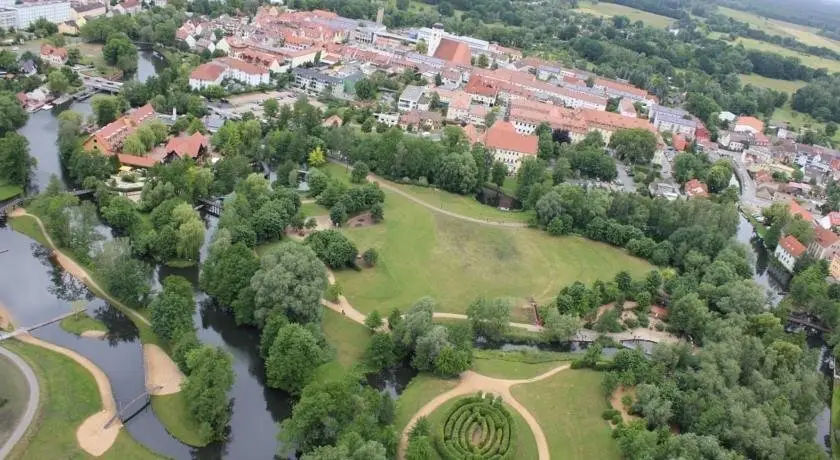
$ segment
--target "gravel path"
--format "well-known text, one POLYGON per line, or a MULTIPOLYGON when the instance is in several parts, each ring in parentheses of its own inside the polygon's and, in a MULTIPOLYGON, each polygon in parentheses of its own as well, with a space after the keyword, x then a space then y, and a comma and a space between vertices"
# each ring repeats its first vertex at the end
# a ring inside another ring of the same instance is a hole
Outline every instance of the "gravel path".
POLYGON ((21 439, 32 422, 38 407, 38 403, 40 398, 40 388, 36 377, 31 367, 21 358, 16 354, 5 348, 0 347, 0 354, 9 359, 12 363, 18 367, 24 376, 29 390, 27 405, 16 427, 3 446, 0 446, 0 459, 6 458, 17 443, 21 439))

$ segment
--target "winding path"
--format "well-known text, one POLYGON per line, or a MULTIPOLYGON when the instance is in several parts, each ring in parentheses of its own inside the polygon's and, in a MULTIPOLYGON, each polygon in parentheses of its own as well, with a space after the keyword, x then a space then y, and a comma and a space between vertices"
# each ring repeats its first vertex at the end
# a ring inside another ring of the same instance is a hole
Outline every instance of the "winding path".
POLYGON ((21 358, 18 355, 3 347, 0 347, 0 355, 5 357, 20 369, 27 383, 28 389, 28 399, 26 408, 17 425, 11 435, 6 441, 4 445, 0 447, 0 459, 6 458, 17 443, 23 436, 33 420, 37 410, 40 397, 40 388, 36 377, 31 367, 21 358))

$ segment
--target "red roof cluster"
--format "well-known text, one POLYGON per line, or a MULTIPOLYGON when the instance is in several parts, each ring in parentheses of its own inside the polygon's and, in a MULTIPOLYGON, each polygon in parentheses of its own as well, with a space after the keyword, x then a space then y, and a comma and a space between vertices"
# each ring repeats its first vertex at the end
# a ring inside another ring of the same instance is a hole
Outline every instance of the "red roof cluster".
POLYGON ((174 137, 170 139, 165 148, 166 154, 174 153, 182 158, 184 157, 197 158, 202 148, 207 148, 208 144, 208 138, 199 132, 197 132, 189 136, 184 136, 174 137))
POLYGON ((800 216, 804 220, 809 223, 813 221, 813 215, 808 211, 802 207, 799 203, 792 199, 789 203, 789 211, 792 216, 800 216))

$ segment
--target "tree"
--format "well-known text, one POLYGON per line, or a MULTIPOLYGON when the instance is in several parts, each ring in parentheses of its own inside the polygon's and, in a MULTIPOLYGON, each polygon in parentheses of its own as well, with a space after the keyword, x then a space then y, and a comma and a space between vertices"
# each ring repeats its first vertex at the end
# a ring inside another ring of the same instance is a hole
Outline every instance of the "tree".
POLYGON ((356 82, 354 87, 357 98, 364 100, 369 100, 373 99, 376 95, 376 87, 374 83, 370 79, 366 78, 362 78, 356 82))
POLYGON ((107 205, 101 208, 102 217, 114 228, 121 231, 130 231, 139 220, 139 216, 136 209, 134 202, 122 196, 117 196, 109 200, 107 205))
POLYGON ((203 290, 214 297, 224 306, 231 306, 243 289, 249 285, 252 277, 259 267, 259 261, 254 252, 241 242, 231 244, 228 230, 219 230, 215 241, 210 247, 209 255, 202 265, 200 283, 203 290), (221 236, 223 231, 228 236, 221 236))
POLYGON ((380 328, 383 324, 383 319, 378 311, 375 310, 366 316, 365 320, 365 324, 371 331, 375 331, 380 328))
POLYGON ((279 111, 279 104, 277 100, 273 98, 267 98, 263 103, 263 113, 268 119, 272 119, 276 117, 279 111))
POLYGON ((533 187, 544 179, 546 168, 545 163, 537 158, 529 157, 524 160, 517 172, 517 179, 516 196, 522 203, 526 202, 529 197, 533 187))
POLYGON ((543 318, 543 336, 548 340, 554 342, 565 342, 570 340, 576 336, 583 324, 580 319, 571 315, 561 315, 557 309, 553 307, 549 307, 546 311, 543 318))
POLYGON ((336 203, 330 210, 330 218, 333 225, 339 227, 347 221, 348 217, 346 207, 343 203, 336 203))
POLYGON ((137 67, 137 48, 128 37, 122 34, 118 34, 109 38, 102 50, 103 56, 108 64, 115 66, 124 71, 134 71, 137 67))
POLYGON ((436 183, 443 189, 454 193, 465 194, 473 192, 478 184, 477 180, 478 172, 474 159, 470 153, 451 152, 443 157, 438 168, 436 183))
POLYGON ((173 342, 181 335, 193 332, 193 317, 195 310, 195 303, 192 286, 185 278, 178 276, 168 276, 163 283, 163 289, 150 304, 150 320, 153 331, 162 339, 169 342, 173 342))
POLYGON ((613 134, 610 140, 610 146, 616 150, 616 154, 619 159, 633 163, 637 163, 646 164, 650 162, 656 150, 657 143, 656 136, 651 132, 645 129, 637 128, 632 129, 620 129, 613 134))
POLYGON ((203 221, 196 219, 193 219, 180 225, 178 229, 178 240, 176 250, 178 257, 183 260, 192 261, 198 261, 200 249, 204 241, 204 234, 205 230, 203 221))
POLYGON ((309 154, 308 159, 308 163, 310 167, 317 168, 323 166, 326 162, 326 158, 324 153, 319 144, 309 154))
POLYGON ((49 73, 48 80, 48 86, 51 92, 55 94, 63 94, 69 88, 70 84, 67 78, 64 73, 59 70, 54 70, 49 73))
POLYGON ((676 332, 684 334, 691 337, 695 340, 702 340, 703 335, 707 324, 710 318, 710 314, 708 308, 703 300, 702 301, 696 293, 691 293, 675 301, 669 314, 668 320, 669 326, 676 332))
POLYGON ((395 353, 393 341, 390 334, 379 332, 375 332, 372 336, 371 341, 365 353, 364 358, 365 362, 374 369, 382 369, 387 368, 393 365, 397 362, 397 357, 395 353))
POLYGON ((451 377, 456 376, 470 368, 470 359, 468 351, 456 349, 456 347, 450 344, 443 347, 437 355, 434 366, 435 373, 444 377, 451 377))
POLYGON ((280 328, 269 350, 265 365, 267 382, 270 387, 280 389, 293 394, 298 394, 313 379, 316 368, 323 362, 323 353, 317 341, 310 331, 301 325, 292 323, 280 328))
POLYGON ((420 371, 432 371, 435 367, 435 361, 439 354, 445 347, 450 345, 448 339, 448 334, 445 326, 437 325, 432 327, 429 330, 417 339, 413 358, 411 362, 412 367, 420 371))
POLYGON ((0 140, 0 179, 10 184, 23 187, 28 183, 30 174, 37 162, 29 153, 29 146, 28 141, 25 137, 14 132, 7 132, 0 140))
POLYGON ((380 223, 384 218, 384 209, 382 203, 374 203, 370 209, 371 217, 374 223, 380 223))
POLYGON ((188 411, 192 418, 197 422, 203 438, 212 441, 220 441, 225 439, 231 413, 231 405, 227 395, 234 382, 234 378, 231 355, 220 349, 206 346, 192 349, 187 355, 188 376, 182 387, 188 411))
POLYGON ((97 95, 93 97, 91 104, 92 106, 96 121, 99 126, 104 126, 116 120, 122 110, 118 98, 114 96, 97 95))
POLYGON ((513 307, 513 302, 509 299, 498 298, 496 299, 486 299, 482 297, 472 302, 467 310, 467 315, 476 334, 491 341, 500 341, 509 330, 510 313, 513 307))
POLYGON ((21 127, 28 121, 28 114, 16 98, 14 93, 3 91, 0 94, 0 135, 4 135, 21 127))
POLYGON ((151 267, 144 263, 131 257, 131 246, 129 240, 125 238, 116 238, 104 243, 100 251, 94 256, 96 271, 100 276, 110 294, 132 306, 142 305, 149 292, 149 281, 151 274, 151 267))
POLYGON ((378 251, 374 248, 369 248, 363 253, 362 257, 364 262, 367 267, 373 267, 377 264, 379 257, 378 251))
POLYGON ((480 54, 477 59, 477 66, 483 68, 487 68, 489 65, 489 61, 487 55, 483 54, 480 54))
POLYGON ((328 266, 332 268, 336 268, 351 267, 355 265, 355 261, 358 251, 354 243, 341 232, 334 230, 323 230, 325 231, 315 232, 306 237, 305 244, 312 248, 317 256, 328 266))
POLYGON ((327 284, 326 269, 315 253, 310 247, 292 243, 284 243, 264 254, 260 261, 260 268, 252 277, 250 287, 254 290, 255 318, 259 323, 272 311, 278 310, 287 316, 291 321, 303 323, 320 321, 322 314, 320 299, 327 284))
POLYGON ((366 178, 370 171, 368 165, 360 160, 353 164, 350 181, 354 183, 358 184, 366 182, 366 178))
POLYGON ((503 187, 508 171, 507 167, 502 163, 498 161, 494 161, 492 165, 491 173, 492 183, 496 185, 497 189, 503 187))
POLYGON ((838 129, 838 124, 834 122, 828 122, 825 126, 824 130, 825 136, 830 138, 833 137, 837 133, 838 129))

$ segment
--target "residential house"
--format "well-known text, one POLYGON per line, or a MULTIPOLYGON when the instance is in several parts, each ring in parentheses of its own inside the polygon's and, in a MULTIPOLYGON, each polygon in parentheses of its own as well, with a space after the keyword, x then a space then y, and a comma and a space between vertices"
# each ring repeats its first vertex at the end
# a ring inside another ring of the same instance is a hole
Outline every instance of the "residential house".
POLYGON ((105 15, 107 12, 106 5, 98 2, 78 4, 75 3, 71 4, 71 19, 77 21, 81 18, 87 19, 105 15))
POLYGON ((809 223, 813 223, 814 221, 813 215, 799 204, 798 202, 793 199, 789 199, 787 202, 788 206, 788 211, 790 215, 794 218, 799 217, 809 223))
POLYGON ((446 116, 446 119, 452 121, 464 121, 468 119, 471 105, 471 96, 465 92, 457 91, 452 94, 448 99, 448 104, 446 116))
POLYGON ((422 98, 425 92, 425 88, 420 86, 412 85, 407 85, 398 98, 398 105, 397 107, 400 112, 405 112, 414 110, 418 110, 422 98))
POLYGON ((495 105, 499 91, 496 86, 480 77, 474 75, 469 80, 464 90, 465 93, 469 94, 472 102, 478 104, 482 104, 489 107, 495 105))
POLYGON ((209 147, 209 137, 204 135, 199 132, 196 132, 191 135, 184 135, 170 138, 164 149, 164 156, 163 161, 168 162, 177 158, 191 158, 197 161, 201 159, 207 154, 209 147))
POLYGON ((734 113, 726 111, 721 111, 718 116, 718 120, 723 122, 730 123, 736 120, 737 116, 734 113))
POLYGON ((618 108, 618 112, 621 116, 632 118, 637 118, 637 112, 633 103, 633 101, 628 98, 623 98, 619 101, 618 108))
POLYGON ((355 84, 363 78, 363 74, 356 68, 346 68, 342 69, 338 72, 328 72, 306 67, 298 67, 291 70, 295 79, 294 86, 304 91, 311 96, 320 96, 326 93, 340 99, 351 99, 355 94, 355 84))
POLYGON ((388 127, 393 127, 398 125, 400 118, 400 113, 375 113, 374 116, 377 121, 377 123, 382 124, 388 127))
POLYGON ((493 153, 494 159, 506 165, 510 173, 516 173, 524 159, 530 156, 535 156, 538 151, 538 137, 534 135, 519 134, 511 123, 506 121, 496 121, 487 131, 485 135, 484 142, 489 151, 493 153))
POLYGON ((192 89, 196 90, 200 90, 212 85, 219 85, 225 79, 230 79, 249 86, 256 86, 270 83, 270 73, 268 69, 249 63, 239 59, 228 57, 222 57, 201 65, 194 69, 190 76, 189 82, 192 89))
POLYGON ((677 184, 653 181, 648 187, 649 191, 653 197, 660 197, 665 198, 670 201, 673 201, 681 197, 677 184))
POLYGON ((442 115, 438 112, 411 110, 400 115, 399 120, 399 124, 402 129, 415 129, 427 131, 431 131, 440 129, 443 119, 442 115))
POLYGON ((343 120, 339 115, 334 114, 326 118, 322 123, 322 127, 338 127, 343 125, 343 120))
POLYGON ((41 45, 40 52, 40 56, 41 60, 53 66, 60 66, 65 65, 68 59, 68 53, 66 48, 58 47, 54 47, 45 43, 41 45))
POLYGON ((139 126, 156 118, 156 114, 151 104, 146 104, 95 131, 83 144, 84 149, 88 151, 98 150, 103 155, 110 156, 120 152, 125 138, 136 131, 139 126))
POLYGON ((735 120, 735 124, 732 131, 739 132, 748 132, 754 134, 759 133, 763 133, 764 129, 764 123, 760 120, 754 117, 750 116, 740 116, 735 120))
POLYGON ((830 259, 840 251, 840 238, 833 231, 825 229, 820 226, 814 228, 815 236, 813 240, 808 247, 808 253, 815 259, 819 260, 826 259, 830 259))
POLYGON ((840 228, 840 212, 834 211, 829 213, 823 217, 819 220, 819 224, 823 229, 832 230, 840 228))
POLYGON ((688 199, 695 198, 704 198, 709 196, 708 189, 706 184, 696 179, 692 179, 684 184, 684 190, 686 195, 688 199))
POLYGON ((134 14, 140 12, 142 8, 142 5, 139 0, 124 0, 124 1, 116 5, 111 9, 114 13, 121 14, 134 14))
POLYGON ((659 132, 669 131, 675 134, 681 134, 690 138, 694 138, 697 127, 697 123, 687 111, 681 109, 665 107, 658 105, 652 108, 649 115, 651 122, 659 132))
MULTIPOLYGON (((65 22, 58 24, 58 33, 65 35, 72 35, 74 36, 79 34, 81 25, 76 21, 70 20, 65 22)), ((83 17, 80 21, 84 21, 83 17)))
POLYGON ((797 260, 800 256, 806 252, 807 248, 792 235, 785 235, 779 242, 774 253, 774 255, 787 270, 792 273, 797 260))

